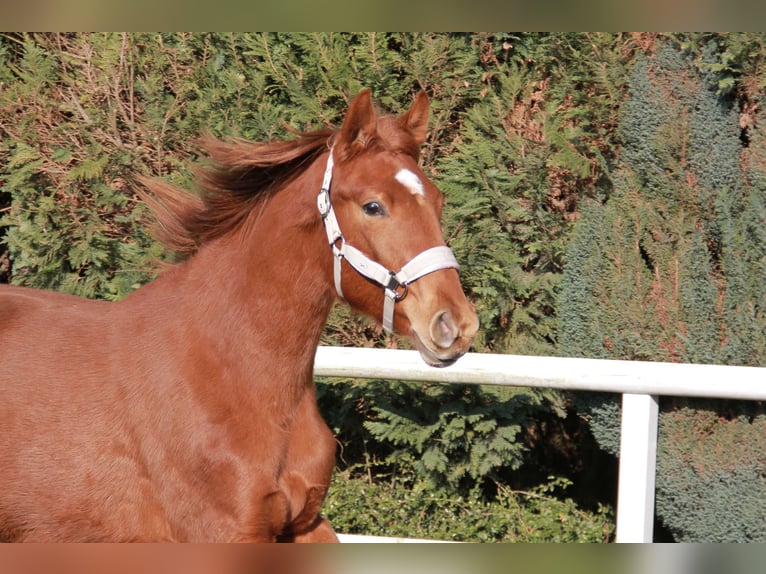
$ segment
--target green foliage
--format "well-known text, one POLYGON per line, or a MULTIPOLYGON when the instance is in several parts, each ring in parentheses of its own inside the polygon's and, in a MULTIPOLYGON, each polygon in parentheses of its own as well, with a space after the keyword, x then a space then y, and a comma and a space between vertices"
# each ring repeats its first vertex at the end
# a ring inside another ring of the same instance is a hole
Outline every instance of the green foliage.
POLYGON ((766 473, 766 414, 755 415, 745 412, 732 412, 725 419, 709 405, 694 404, 695 409, 684 407, 665 413, 660 428, 660 435, 657 480, 657 511, 678 542, 766 542, 763 526, 766 517, 766 482, 763 478, 766 473))
MULTIPOLYGON (((619 132, 624 143, 610 200, 584 209, 569 246, 560 302, 560 349, 565 354, 589 357, 757 365, 766 365, 763 266, 765 249, 761 150, 744 153, 740 119, 731 99, 725 96, 706 62, 715 61, 720 45, 708 42, 698 47, 695 58, 668 43, 660 45, 655 55, 637 62, 629 78, 629 98, 622 107, 619 132)), ((709 470, 725 447, 724 433, 733 428, 745 438, 752 436, 761 407, 749 405, 747 411, 754 422, 733 415, 725 403, 663 402, 657 495, 657 514, 680 541, 753 540, 766 511, 762 501, 748 511, 712 521, 724 508, 755 503, 765 484, 759 464, 735 449, 714 473, 709 470), (698 449, 700 434, 689 431, 697 412, 683 405, 713 413, 704 452, 698 449)), ((603 449, 618 453, 619 407, 613 397, 576 395, 577 404, 603 449)), ((752 130, 747 137, 760 138, 760 130, 752 130)))
POLYGON ((754 32, 682 34, 680 40, 682 46, 686 49, 698 54, 700 46, 715 47, 714 51, 708 53, 708 57, 698 59, 698 66, 702 71, 711 73, 713 86, 717 87, 717 92, 722 95, 751 90, 761 90, 766 88, 766 78, 763 74, 762 66, 766 53, 763 34, 754 32))
MULTIPOLYGON (((399 382, 372 381, 358 385, 352 381, 334 380, 319 384, 319 404, 330 421, 345 421, 336 431, 342 444, 364 444, 366 460, 383 460, 388 467, 413 473, 433 489, 453 493, 465 493, 472 490, 480 491, 497 480, 508 480, 511 472, 520 468, 525 459, 526 448, 519 438, 520 431, 543 412, 547 412, 555 398, 552 394, 524 389, 513 389, 460 385, 427 385, 399 382), (344 434, 342 428, 357 429, 352 435, 344 434)), ((559 405, 558 410, 563 416, 563 406, 559 405)))
POLYGON ((613 534, 612 516, 604 506, 593 512, 583 511, 569 498, 560 498, 570 484, 567 480, 550 478, 549 482, 529 491, 520 492, 501 487, 496 503, 490 504, 474 493, 464 496, 434 492, 429 483, 399 476, 388 482, 378 481, 372 482, 346 471, 336 473, 322 512, 338 530, 345 533, 472 542, 608 542, 613 534))
POLYGON ((147 277, 145 261, 157 252, 139 224, 144 211, 124 192, 127 185, 124 174, 133 164, 131 152, 108 142, 109 134, 102 130, 116 112, 116 101, 108 99, 113 90, 112 76, 105 75, 89 82, 90 98, 81 93, 75 69, 88 70, 103 65, 94 54, 102 48, 106 51, 114 46, 100 36, 95 36, 96 44, 71 46, 83 60, 74 59, 75 55, 47 50, 32 37, 24 38, 22 55, 6 50, 3 65, 17 73, 17 80, 0 92, 0 127, 3 136, 0 146, 0 189, 10 200, 0 224, 7 227, 4 238, 13 266, 11 282, 49 289, 57 289, 90 297, 119 298, 130 292, 147 277), (72 125, 83 122, 76 131, 72 125))
POLYGON ((486 66, 482 99, 466 111, 453 153, 439 162, 440 180, 448 198, 446 216, 447 236, 460 261, 464 261, 463 284, 476 300, 482 328, 476 348, 531 354, 552 354, 556 338, 555 302, 563 264, 564 245, 581 198, 594 195, 615 149, 603 122, 611 122, 620 81, 615 61, 604 55, 615 42, 614 36, 596 35, 533 35, 484 37, 479 56, 486 66))
POLYGON ((749 146, 741 152, 742 182, 737 194, 725 194, 716 198, 715 211, 721 254, 719 263, 722 275, 726 276, 726 285, 721 306, 721 312, 724 322, 722 335, 724 343, 721 349, 721 360, 729 364, 766 365, 766 281, 762 281, 766 274, 766 122, 760 121, 748 130, 749 146))
POLYGON ((495 477, 502 471, 516 470, 522 465, 525 448, 517 439, 523 424, 541 409, 541 401, 532 391, 456 385, 422 385, 400 385, 384 395, 372 409, 374 418, 365 422, 365 427, 375 439, 397 448, 388 458, 388 462, 401 466, 411 467, 434 488, 457 489, 461 486, 480 487, 487 479, 495 477))

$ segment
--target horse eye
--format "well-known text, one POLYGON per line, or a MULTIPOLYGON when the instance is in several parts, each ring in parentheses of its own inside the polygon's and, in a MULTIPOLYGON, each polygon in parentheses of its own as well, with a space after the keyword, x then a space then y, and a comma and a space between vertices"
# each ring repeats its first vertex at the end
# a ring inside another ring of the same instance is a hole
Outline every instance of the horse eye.
POLYGON ((376 201, 372 201, 365 204, 362 208, 365 214, 369 216, 382 216, 386 215, 386 211, 382 204, 376 201))

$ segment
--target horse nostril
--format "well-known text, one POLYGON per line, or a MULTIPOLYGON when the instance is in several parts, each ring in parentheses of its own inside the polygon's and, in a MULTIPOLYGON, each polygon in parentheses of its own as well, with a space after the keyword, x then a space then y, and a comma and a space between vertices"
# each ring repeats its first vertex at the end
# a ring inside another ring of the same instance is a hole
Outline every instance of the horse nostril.
POLYGON ((433 317, 430 328, 430 332, 432 340, 439 348, 446 349, 450 347, 454 342, 458 335, 458 329, 451 315, 448 311, 443 311, 438 313, 433 317))

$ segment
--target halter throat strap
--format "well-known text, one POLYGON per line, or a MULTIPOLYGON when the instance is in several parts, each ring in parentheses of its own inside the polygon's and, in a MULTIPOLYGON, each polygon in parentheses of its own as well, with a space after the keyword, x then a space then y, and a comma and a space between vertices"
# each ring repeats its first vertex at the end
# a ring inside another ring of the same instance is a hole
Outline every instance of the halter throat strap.
POLYGON ((332 249, 334 262, 334 281, 337 294, 340 298, 344 298, 341 283, 342 261, 344 260, 361 275, 381 286, 384 291, 384 300, 382 322, 384 330, 390 333, 394 332, 394 317, 395 303, 405 298, 409 284, 426 275, 442 269, 453 268, 459 270, 459 265, 450 248, 444 245, 432 247, 420 253, 403 266, 401 270, 396 272, 371 259, 358 249, 347 243, 343 235, 330 199, 330 191, 334 163, 332 150, 330 150, 324 175, 322 186, 317 198, 317 205, 324 224, 328 242, 332 249))

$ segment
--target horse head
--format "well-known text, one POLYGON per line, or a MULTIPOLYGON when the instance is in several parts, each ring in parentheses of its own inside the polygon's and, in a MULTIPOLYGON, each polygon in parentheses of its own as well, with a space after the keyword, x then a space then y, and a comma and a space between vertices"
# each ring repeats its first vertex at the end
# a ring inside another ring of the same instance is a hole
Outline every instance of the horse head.
POLYGON ((450 365, 467 351, 478 329, 478 320, 472 304, 466 299, 459 280, 459 266, 443 237, 440 221, 444 199, 442 193, 426 176, 418 165, 419 148, 425 142, 430 102, 423 91, 417 96, 411 108, 401 116, 378 116, 373 109, 369 90, 364 90, 352 101, 340 130, 333 138, 318 202, 334 261, 333 280, 338 294, 354 309, 381 321, 384 328, 410 337, 426 362, 434 366, 450 365))

